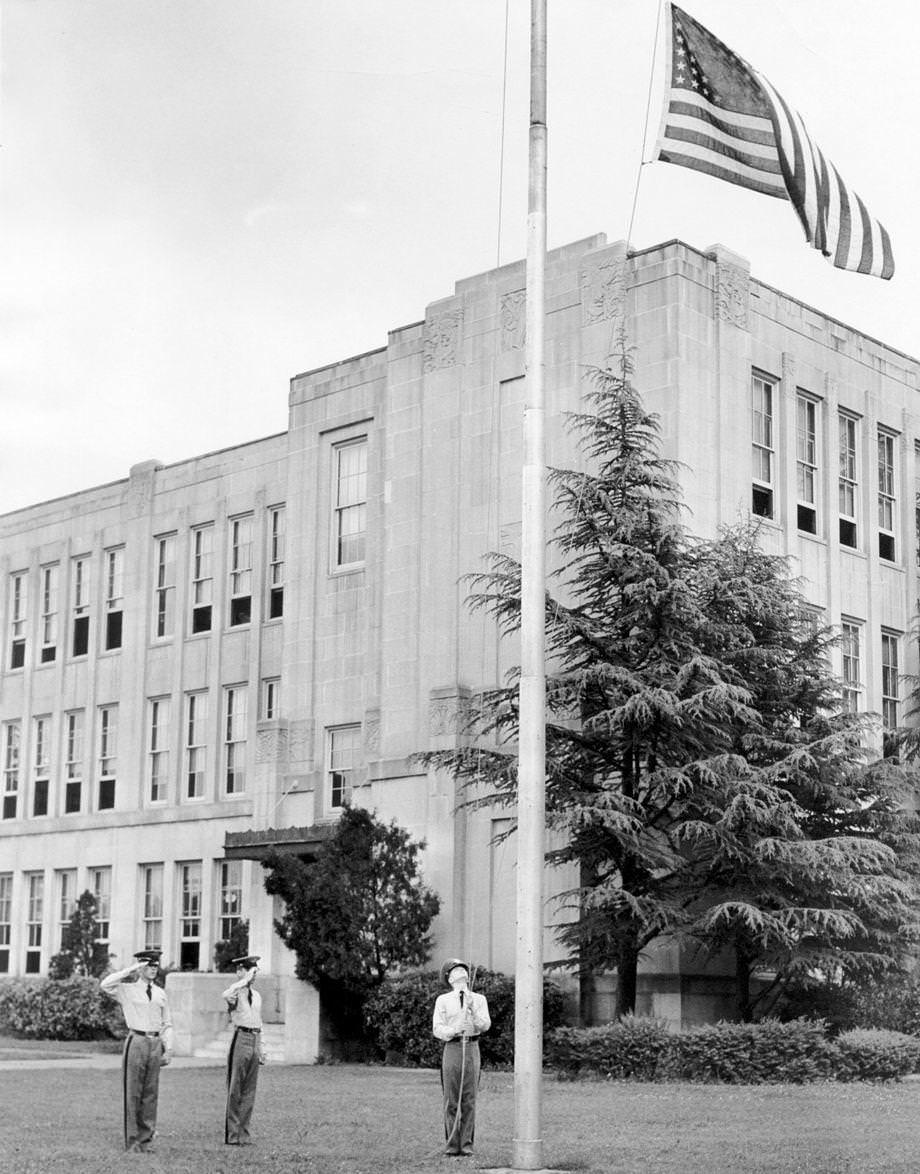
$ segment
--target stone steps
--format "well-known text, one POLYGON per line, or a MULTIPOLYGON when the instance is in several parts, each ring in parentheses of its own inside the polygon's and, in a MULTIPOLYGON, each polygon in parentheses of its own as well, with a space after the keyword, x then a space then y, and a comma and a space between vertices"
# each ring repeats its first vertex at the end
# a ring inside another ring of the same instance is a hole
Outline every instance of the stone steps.
MULTIPOLYGON (((263 1026, 262 1039, 263 1045, 269 1057, 269 1064, 281 1064, 285 1063, 284 1051, 284 1024, 271 1023, 263 1026)), ((233 1033, 232 1027, 227 1025, 208 1043, 194 1050, 193 1055, 198 1058, 217 1059, 226 1059, 233 1033)))

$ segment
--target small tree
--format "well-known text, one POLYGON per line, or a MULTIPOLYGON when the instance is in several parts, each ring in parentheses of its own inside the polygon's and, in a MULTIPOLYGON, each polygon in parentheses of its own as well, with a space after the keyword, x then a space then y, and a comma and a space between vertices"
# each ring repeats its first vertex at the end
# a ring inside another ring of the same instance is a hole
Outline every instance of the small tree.
POLYGON ((229 937, 216 942, 214 953, 215 968, 219 972, 224 973, 233 972, 235 968, 234 959, 249 954, 249 922, 245 919, 240 919, 233 925, 229 937))
POLYGON ((62 981, 75 975, 81 976, 101 977, 108 968, 110 956, 107 946, 98 940, 99 929, 96 917, 97 908, 96 899, 90 891, 86 889, 79 898, 69 923, 63 930, 61 952, 52 957, 49 966, 49 978, 62 981))
POLYGON ((386 824, 364 809, 345 806, 333 836, 319 850, 315 859, 307 862, 292 855, 274 852, 261 862, 268 872, 264 882, 267 893, 282 897, 286 911, 274 924, 279 936, 296 955, 296 975, 318 987, 324 1007, 344 1036, 360 1035, 361 1011, 367 995, 389 974, 403 966, 419 966, 428 960, 431 950, 430 925, 439 908, 439 897, 421 882, 417 856, 424 843, 412 841, 408 833, 393 822, 386 824))

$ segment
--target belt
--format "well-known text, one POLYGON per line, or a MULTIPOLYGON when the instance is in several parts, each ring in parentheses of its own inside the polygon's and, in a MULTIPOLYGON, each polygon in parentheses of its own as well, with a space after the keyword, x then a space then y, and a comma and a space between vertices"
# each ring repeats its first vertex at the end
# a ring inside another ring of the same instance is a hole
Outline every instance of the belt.
MULTIPOLYGON (((478 1035, 466 1036, 466 1042, 477 1042, 481 1036, 478 1035)), ((460 1038, 447 1041, 445 1042, 449 1043, 462 1043, 460 1038)))
POLYGON ((243 1026, 237 1026, 236 1030, 244 1032, 256 1034, 261 1032, 261 1028, 255 1028, 243 1026))
POLYGON ((158 1038, 160 1035, 160 1031, 152 1032, 147 1032, 134 1029, 130 1029, 132 1035, 144 1037, 158 1038))

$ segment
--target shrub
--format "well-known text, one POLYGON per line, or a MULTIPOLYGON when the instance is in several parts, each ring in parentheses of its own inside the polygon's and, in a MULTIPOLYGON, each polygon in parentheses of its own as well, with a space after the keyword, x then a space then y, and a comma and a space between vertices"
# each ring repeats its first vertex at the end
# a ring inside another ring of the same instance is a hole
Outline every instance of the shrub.
POLYGON ((729 1083, 765 1083, 788 1082, 798 1083, 832 1077, 839 1062, 839 1054, 834 1044, 826 1036, 825 1025, 820 1021, 801 1019, 783 1023, 776 1020, 766 1020, 757 1024, 722 1023, 691 1028, 676 1036, 674 1059, 674 1075, 694 1081, 723 1081, 729 1083))
POLYGON ((595 1073, 609 1078, 647 1080, 659 1079, 667 1070, 675 1039, 664 1021, 634 1016, 627 1016, 615 1023, 591 1028, 561 1027, 554 1030, 548 1038, 544 1049, 545 1063, 562 1075, 574 1077, 583 1072, 595 1073))
MULTIPOLYGON (((389 1062, 403 1063, 407 1066, 436 1067, 440 1065, 441 1045, 432 1035, 432 1016, 435 999, 447 990, 438 971, 414 971, 386 979, 368 998, 364 1010, 366 1028, 370 1037, 389 1062)), ((496 972, 481 969, 474 972, 474 989, 487 998, 492 1026, 480 1039, 480 1051, 483 1064, 492 1067, 507 1067, 513 1063, 514 1011, 514 982, 512 978, 496 972)), ((548 1032, 562 1021, 563 993, 554 983, 544 980, 544 1028, 548 1032)))
POLYGON ((854 1029, 840 1035, 836 1042, 841 1054, 841 1061, 838 1071, 838 1079, 872 1081, 893 1080, 915 1071, 920 1063, 920 1041, 901 1032, 878 1029, 854 1029))
POLYGON ((98 981, 83 976, 60 980, 34 979, 8 979, 0 981, 0 1030, 28 1038, 72 1040, 121 1037, 124 1033, 123 1019, 119 1007, 101 993, 98 981))
POLYGON ((878 981, 870 987, 860 989, 856 998, 857 1011, 856 1022, 860 1027, 884 1029, 909 1034, 920 1034, 920 977, 915 975, 893 974, 878 981))
POLYGON ((234 959, 249 954, 249 922, 244 918, 235 923, 228 938, 219 940, 214 946, 214 961, 216 971, 226 973, 235 972, 234 959))
POLYGON ((781 999, 771 1016, 786 1021, 802 1018, 822 1021, 833 1035, 860 1025, 860 991, 854 984, 827 983, 791 983, 784 991, 781 999))

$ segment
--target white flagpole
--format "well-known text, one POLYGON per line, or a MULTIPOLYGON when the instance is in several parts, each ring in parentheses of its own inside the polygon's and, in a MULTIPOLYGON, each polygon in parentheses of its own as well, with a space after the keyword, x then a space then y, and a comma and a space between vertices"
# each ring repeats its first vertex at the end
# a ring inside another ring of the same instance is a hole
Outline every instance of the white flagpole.
POLYGON ((529 189, 526 276, 526 367, 522 483, 522 583, 518 774, 517 936, 515 978, 515 1114, 512 1167, 517 1170, 537 1170, 543 1167, 541 1125, 542 1089, 543 959, 543 895, 545 803, 545 524, 544 355, 547 143, 546 90, 547 0, 531 0, 531 104, 529 142, 529 189))

